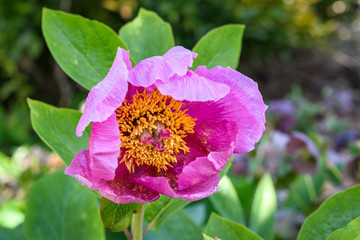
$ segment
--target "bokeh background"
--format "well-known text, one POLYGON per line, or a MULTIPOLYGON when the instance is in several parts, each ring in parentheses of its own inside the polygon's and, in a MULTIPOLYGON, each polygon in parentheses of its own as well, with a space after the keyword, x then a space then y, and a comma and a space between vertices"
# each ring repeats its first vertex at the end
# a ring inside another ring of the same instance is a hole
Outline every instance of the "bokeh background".
POLYGON ((41 12, 43 7, 74 13, 105 23, 117 32, 121 26, 135 18, 140 7, 156 12, 173 27, 176 44, 191 49, 204 34, 213 28, 229 23, 240 23, 246 25, 240 62, 238 70, 256 81, 269 107, 267 114, 267 130, 256 151, 246 155, 235 156, 232 174, 245 210, 249 200, 240 193, 244 185, 251 192, 260 176, 265 172, 270 172, 275 180, 279 201, 277 217, 277 235, 279 239, 293 239, 304 218, 328 196, 339 190, 359 182, 360 178, 360 110, 360 0, 172 0, 7 0, 0 0, 0 226, 14 228, 24 221, 24 202, 29 186, 44 174, 64 167, 62 160, 44 145, 31 128, 30 115, 26 101, 28 97, 46 102, 55 106, 79 109, 87 92, 65 75, 50 55, 41 32, 41 12), (316 192, 315 198, 306 199, 301 203, 291 200, 292 189, 290 185, 305 176, 310 176, 316 192), (282 219, 292 219, 290 230, 284 232, 282 219), (320 164, 325 164, 327 170, 318 175, 320 164))

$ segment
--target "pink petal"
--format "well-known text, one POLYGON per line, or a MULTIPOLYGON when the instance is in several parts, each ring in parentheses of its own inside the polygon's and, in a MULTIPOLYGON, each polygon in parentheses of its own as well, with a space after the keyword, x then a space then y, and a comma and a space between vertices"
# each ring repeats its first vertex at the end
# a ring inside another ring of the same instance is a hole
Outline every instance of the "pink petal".
POLYGON ((182 190, 206 181, 213 175, 218 174, 229 160, 232 154, 237 141, 237 127, 235 123, 226 121, 219 122, 204 122, 199 124, 195 130, 196 132, 193 140, 199 144, 194 146, 193 142, 187 144, 191 151, 195 148, 202 149, 209 151, 207 155, 202 157, 198 157, 187 165, 184 168, 182 172, 178 177, 178 186, 179 190, 182 190))
POLYGON ((166 53, 162 56, 156 56, 145 59, 141 61, 130 71, 129 76, 129 81, 132 85, 137 86, 148 87, 154 84, 158 80, 165 82, 170 78, 176 74, 181 76, 186 74, 188 67, 192 67, 193 60, 197 55, 196 53, 192 53, 191 51, 179 46, 177 46, 172 48, 166 53))
POLYGON ((111 180, 115 177, 115 171, 118 165, 118 158, 120 154, 120 133, 117 121, 115 111, 106 121, 100 122, 93 122, 89 141, 90 163, 90 167, 92 171, 94 177, 98 179, 111 180))
POLYGON ((77 154, 75 156, 71 163, 65 170, 65 174, 72 176, 82 184, 92 190, 96 190, 96 186, 95 186, 98 181, 99 180, 94 179, 90 168, 90 160, 89 153, 88 149, 81 151, 77 154))
POLYGON ((170 95, 175 99, 180 101, 184 100, 193 101, 210 101, 208 100, 216 101, 225 96, 230 92, 230 88, 228 85, 210 80, 200 76, 189 70, 186 75, 182 76, 176 75, 167 82, 163 82, 159 81, 155 83, 156 86, 160 92, 164 95, 170 95))
POLYGON ((134 175, 129 173, 125 165, 126 164, 120 164, 116 170, 116 175, 113 181, 107 181, 99 187, 99 193, 103 196, 114 202, 121 204, 126 203, 143 203, 155 201, 159 198, 159 193, 147 187, 137 183, 133 182, 134 175))
POLYGON ((207 70, 205 66, 200 66, 194 71, 199 75, 211 80, 227 84, 231 87, 230 94, 216 102, 212 101, 206 102, 189 102, 183 105, 183 109, 188 109, 187 114, 197 119, 197 124, 203 121, 208 120, 217 121, 226 120, 235 122, 237 125, 239 130, 238 137, 238 142, 234 150, 235 153, 240 153, 247 152, 253 149, 255 144, 259 141, 265 129, 265 111, 267 107, 264 103, 261 95, 255 82, 238 72, 228 67, 226 69, 219 66, 211 70, 207 70))
POLYGON ((109 72, 105 78, 95 86, 90 91, 86 100, 84 112, 77 126, 76 133, 77 136, 81 136, 83 131, 90 122, 101 122, 107 119, 122 103, 126 94, 128 86, 127 80, 128 76, 128 72, 131 67, 129 52, 124 50, 125 49, 118 48, 117 54, 113 64, 109 72))

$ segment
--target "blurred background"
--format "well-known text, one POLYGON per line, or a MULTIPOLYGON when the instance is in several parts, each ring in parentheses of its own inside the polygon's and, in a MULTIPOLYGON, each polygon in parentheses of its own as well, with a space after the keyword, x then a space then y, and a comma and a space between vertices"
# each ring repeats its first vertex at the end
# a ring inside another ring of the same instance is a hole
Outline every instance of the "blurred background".
POLYGON ((336 191, 356 184, 360 179, 360 0, 176 0, 170 1, 160 0, 0 0, 0 186, 0 226, 14 228, 24 221, 24 200, 29 186, 45 173, 64 167, 62 161, 45 146, 31 128, 30 115, 26 100, 27 96, 57 106, 77 109, 88 93, 67 77, 57 65, 49 53, 41 32, 41 12, 43 7, 74 13, 105 23, 117 32, 121 26, 135 18, 140 7, 155 11, 173 27, 176 44, 191 49, 204 34, 213 28, 229 23, 246 24, 242 53, 238 70, 256 81, 269 107, 267 114, 267 130, 256 150, 246 155, 235 155, 231 175, 245 210, 253 195, 243 196, 244 191, 253 193, 259 177, 265 172, 271 172, 277 188, 278 202, 277 224, 285 224, 282 219, 292 219, 290 228, 279 227, 276 232, 278 239, 292 239, 303 219, 327 197, 336 191), (308 187, 295 197, 293 192, 304 187, 302 183, 309 178, 316 195, 311 195, 308 187))

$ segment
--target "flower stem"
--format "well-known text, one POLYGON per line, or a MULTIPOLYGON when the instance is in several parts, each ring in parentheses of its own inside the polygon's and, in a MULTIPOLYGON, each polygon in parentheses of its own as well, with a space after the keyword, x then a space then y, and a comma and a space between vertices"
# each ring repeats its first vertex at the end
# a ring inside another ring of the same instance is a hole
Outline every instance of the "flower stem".
POLYGON ((133 214, 132 219, 132 224, 131 228, 132 236, 132 240, 142 240, 143 234, 143 220, 144 214, 145 204, 142 204, 142 206, 138 211, 133 214))

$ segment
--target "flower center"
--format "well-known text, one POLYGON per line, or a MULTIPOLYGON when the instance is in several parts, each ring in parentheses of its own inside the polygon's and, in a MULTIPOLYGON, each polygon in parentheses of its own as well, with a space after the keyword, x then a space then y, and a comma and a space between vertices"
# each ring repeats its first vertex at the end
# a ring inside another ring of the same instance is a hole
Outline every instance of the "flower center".
POLYGON ((167 170, 167 167, 172 167, 171 163, 177 163, 176 155, 182 151, 185 153, 190 151, 183 139, 189 134, 194 133, 195 120, 179 108, 184 104, 175 100, 171 97, 162 95, 156 88, 148 93, 146 89, 141 93, 136 93, 130 102, 125 99, 123 104, 116 110, 116 117, 119 125, 121 142, 120 146, 121 152, 121 158, 120 163, 125 162, 126 166, 130 173, 134 173, 135 165, 139 166, 144 164, 156 167, 158 172, 167 170))

